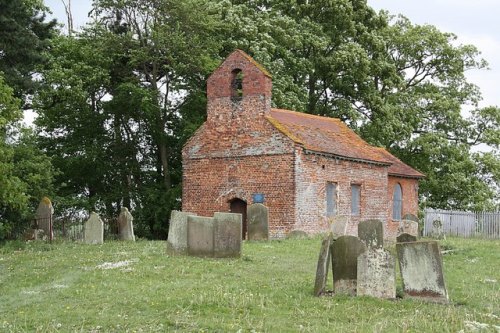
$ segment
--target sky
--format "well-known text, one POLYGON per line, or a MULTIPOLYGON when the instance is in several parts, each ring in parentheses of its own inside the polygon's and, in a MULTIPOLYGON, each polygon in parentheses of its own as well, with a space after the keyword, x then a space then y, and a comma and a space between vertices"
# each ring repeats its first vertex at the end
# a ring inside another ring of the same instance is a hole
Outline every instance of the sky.
MULTIPOLYGON (((500 106, 500 47, 500 24, 499 20, 500 6, 500 0, 368 0, 368 4, 377 11, 384 9, 395 15, 401 14, 407 17, 415 24, 430 24, 436 26, 440 31, 454 33, 458 38, 460 44, 473 44, 482 52, 481 56, 489 63, 489 70, 476 70, 468 72, 467 76, 470 81, 480 87, 483 97, 479 106, 484 107, 492 105, 500 106)), ((72 0, 72 11, 75 28, 83 26, 88 19, 88 13, 91 8, 91 0, 72 0)), ((52 10, 54 16, 61 22, 66 22, 64 7, 61 0, 44 0, 46 5, 52 10)))

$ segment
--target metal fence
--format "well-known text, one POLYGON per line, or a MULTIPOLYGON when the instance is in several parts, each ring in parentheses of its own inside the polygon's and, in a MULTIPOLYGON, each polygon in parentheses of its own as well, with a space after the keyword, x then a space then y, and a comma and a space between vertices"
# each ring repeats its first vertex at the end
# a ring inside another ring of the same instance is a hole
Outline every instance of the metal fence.
POLYGON ((425 209, 424 227, 423 236, 432 236, 440 232, 450 236, 466 237, 495 238, 500 238, 500 212, 472 212, 432 209, 425 209), (435 230, 438 228, 442 229, 439 231, 435 230))

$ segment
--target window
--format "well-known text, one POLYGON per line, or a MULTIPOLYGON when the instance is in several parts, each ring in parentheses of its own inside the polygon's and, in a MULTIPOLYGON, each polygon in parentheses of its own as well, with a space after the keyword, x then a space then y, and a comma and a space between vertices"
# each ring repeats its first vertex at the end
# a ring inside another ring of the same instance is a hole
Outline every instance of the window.
POLYGON ((328 217, 335 216, 337 213, 337 187, 336 183, 328 182, 327 181, 326 188, 326 216, 328 217))
POLYGON ((394 186, 393 195, 393 212, 392 217, 393 215, 393 220, 401 220, 402 216, 402 189, 400 184, 399 183, 394 186))
POLYGON ((357 184, 352 184, 351 187, 351 214, 354 215, 360 215, 361 188, 361 186, 357 184))
POLYGON ((232 71, 231 96, 233 100, 237 101, 241 100, 241 99, 243 95, 243 74, 241 70, 240 69, 236 69, 232 71))

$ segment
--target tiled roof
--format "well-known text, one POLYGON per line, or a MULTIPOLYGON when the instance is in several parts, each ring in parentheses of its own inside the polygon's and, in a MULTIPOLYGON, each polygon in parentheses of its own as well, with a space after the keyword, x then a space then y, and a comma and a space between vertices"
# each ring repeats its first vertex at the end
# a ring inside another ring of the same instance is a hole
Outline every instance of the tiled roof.
POLYGON ((424 176, 399 160, 384 149, 371 146, 360 137, 344 123, 338 119, 313 115, 280 109, 271 109, 270 115, 267 118, 276 128, 295 142, 301 145, 307 150, 314 152, 323 153, 358 161, 372 163, 388 165, 390 174, 412 177, 422 177, 424 176))
POLYGON ((406 164, 393 155, 384 148, 377 147, 378 150, 383 153, 388 160, 392 163, 388 170, 389 175, 408 177, 415 178, 423 178, 426 176, 406 164))

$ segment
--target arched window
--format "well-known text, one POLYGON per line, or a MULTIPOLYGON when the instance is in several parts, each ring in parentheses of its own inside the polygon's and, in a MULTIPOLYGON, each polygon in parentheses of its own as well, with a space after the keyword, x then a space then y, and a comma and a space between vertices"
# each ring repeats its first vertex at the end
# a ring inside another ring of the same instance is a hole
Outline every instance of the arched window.
POLYGON ((232 99, 236 101, 241 100, 241 99, 243 95, 243 74, 241 70, 242 69, 236 69, 232 71, 231 91, 231 95, 232 99))
POLYGON ((394 186, 393 195, 393 215, 392 213, 393 220, 401 220, 402 216, 402 189, 400 184, 399 183, 394 186))

